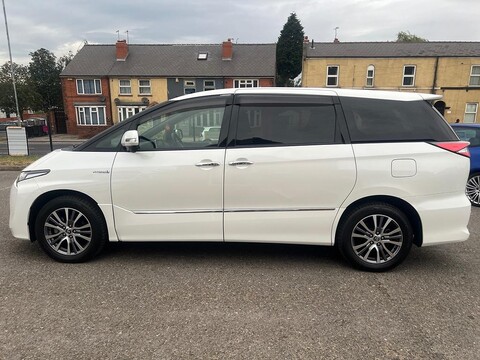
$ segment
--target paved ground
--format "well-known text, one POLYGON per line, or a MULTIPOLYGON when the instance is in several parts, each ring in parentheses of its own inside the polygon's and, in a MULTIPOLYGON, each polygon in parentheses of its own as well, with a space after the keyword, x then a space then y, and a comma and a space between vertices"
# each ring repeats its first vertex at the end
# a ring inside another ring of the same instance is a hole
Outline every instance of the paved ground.
POLYGON ((113 244, 100 258, 85 264, 71 265, 56 263, 41 252, 37 245, 13 239, 8 230, 8 188, 17 174, 13 172, 0 172, 0 201, 4 206, 0 216, 0 359, 230 359, 480 359, 480 209, 473 209, 470 240, 464 243, 419 249, 415 248, 403 265, 389 273, 373 274, 351 270, 331 248, 296 246, 217 244, 113 244))

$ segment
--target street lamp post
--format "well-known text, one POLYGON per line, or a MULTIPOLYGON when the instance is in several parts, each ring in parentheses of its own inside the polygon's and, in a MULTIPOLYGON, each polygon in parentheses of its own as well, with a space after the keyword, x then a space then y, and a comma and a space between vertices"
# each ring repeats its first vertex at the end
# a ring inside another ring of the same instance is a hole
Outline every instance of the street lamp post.
POLYGON ((16 105, 17 120, 19 123, 21 119, 21 115, 19 110, 19 106, 17 93, 16 86, 14 71, 13 64, 11 49, 10 42, 8 27, 6 11, 5 6, 5 0, 2 0, 2 1, 5 23, 7 40, 9 53, 10 62, 11 74, 12 81, 14 92, 15 101, 16 105))

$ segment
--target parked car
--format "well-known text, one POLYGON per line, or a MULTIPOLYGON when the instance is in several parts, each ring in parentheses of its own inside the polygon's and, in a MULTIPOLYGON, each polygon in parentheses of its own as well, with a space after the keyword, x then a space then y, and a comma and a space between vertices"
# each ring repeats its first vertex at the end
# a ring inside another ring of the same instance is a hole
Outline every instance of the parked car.
POLYGON ((211 126, 207 127, 204 127, 204 128, 201 134, 202 140, 205 141, 211 140, 214 141, 218 141, 220 134, 221 127, 219 126, 211 126))
POLYGON ((44 251, 55 260, 66 262, 85 261, 99 253, 107 241, 199 241, 288 243, 336 246, 349 262, 362 269, 380 271, 393 268, 404 260, 413 244, 420 246, 463 241, 470 236, 467 228, 471 207, 464 190, 470 167, 468 142, 460 141, 446 121, 429 104, 441 96, 428 94, 336 89, 286 88, 256 88, 250 89, 226 89, 186 95, 148 109, 108 129, 74 149, 54 151, 24 169, 11 188, 10 205, 10 228, 15 237, 39 242, 44 251), (197 135, 206 118, 222 120, 218 141, 205 141, 197 135))
POLYGON ((19 125, 15 122, 2 122, 4 123, 0 123, 0 132, 6 132, 6 128, 10 126, 17 126, 19 125))
POLYGON ((470 171, 466 187, 466 194, 473 206, 480 207, 480 124, 452 124, 453 129, 461 140, 467 141, 471 144, 469 145, 470 155, 470 171))

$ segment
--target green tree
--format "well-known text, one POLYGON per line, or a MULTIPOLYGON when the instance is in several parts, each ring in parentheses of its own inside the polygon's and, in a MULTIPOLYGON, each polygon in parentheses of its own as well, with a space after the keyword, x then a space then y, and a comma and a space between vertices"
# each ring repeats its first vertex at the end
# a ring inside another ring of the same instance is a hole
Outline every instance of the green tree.
POLYGON ((59 58, 57 64, 58 67, 60 72, 63 71, 70 62, 73 59, 74 55, 71 50, 70 52, 69 50, 68 54, 65 55, 59 58))
POLYGON ((36 109, 40 109, 46 111, 53 107, 63 107, 60 76, 61 68, 57 62, 55 55, 51 52, 43 48, 42 48, 32 53, 30 53, 31 61, 28 68, 30 76, 30 82, 34 89, 39 95, 36 103, 33 107, 36 109))
POLYGON ((302 67, 302 57, 304 34, 303 28, 295 13, 291 13, 280 34, 277 44, 276 52, 277 70, 277 86, 293 86, 293 79, 300 74, 302 67))
POLYGON ((409 31, 403 32, 405 31, 401 31, 397 34, 397 38, 396 42, 428 42, 428 40, 426 39, 410 33, 409 31))
MULTIPOLYGON (((31 109, 36 102, 38 97, 30 84, 29 77, 28 67, 26 66, 13 63, 13 67, 15 76, 15 80, 20 113, 20 117, 24 110, 31 109)), ((11 75, 11 70, 10 63, 6 62, 0 69, 0 108, 9 118, 12 113, 16 113, 16 106, 13 85, 11 75)))

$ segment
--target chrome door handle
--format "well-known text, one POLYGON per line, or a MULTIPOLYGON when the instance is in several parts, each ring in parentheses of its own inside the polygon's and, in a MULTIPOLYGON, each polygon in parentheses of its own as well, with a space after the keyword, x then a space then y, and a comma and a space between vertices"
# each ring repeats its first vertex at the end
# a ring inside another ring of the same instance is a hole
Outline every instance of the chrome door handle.
POLYGON ((220 164, 216 162, 202 162, 195 164, 195 166, 200 167, 213 167, 220 166, 220 164))
POLYGON ((245 160, 240 160, 242 161, 237 161, 229 162, 229 165, 232 166, 245 166, 252 165, 253 163, 253 162, 245 160))

